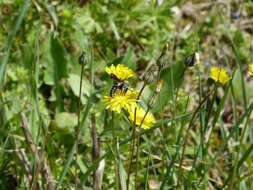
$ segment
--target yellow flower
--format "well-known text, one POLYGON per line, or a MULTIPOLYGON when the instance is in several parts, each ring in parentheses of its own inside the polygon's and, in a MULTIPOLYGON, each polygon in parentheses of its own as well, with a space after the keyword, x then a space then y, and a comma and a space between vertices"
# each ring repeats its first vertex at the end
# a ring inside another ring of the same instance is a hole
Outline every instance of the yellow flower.
POLYGON ((249 64, 249 72, 248 72, 252 77, 253 75, 253 64, 249 64))
POLYGON ((230 80, 232 78, 228 76, 226 70, 223 68, 214 67, 211 69, 211 73, 210 76, 214 81, 219 82, 223 84, 224 84, 230 80))
POLYGON ((133 105, 132 105, 129 110, 128 108, 129 115, 129 119, 134 122, 135 118, 135 107, 136 109, 136 122, 135 120, 136 125, 140 126, 141 124, 141 128, 145 129, 149 129, 150 128, 154 125, 155 121, 155 119, 152 113, 147 113, 146 115, 146 111, 143 108, 138 105, 137 106, 133 105), (144 117, 145 115, 145 117, 144 121, 142 121, 144 117))
POLYGON ((132 75, 134 75, 132 70, 125 66, 121 64, 119 64, 115 67, 114 65, 109 66, 111 67, 106 67, 105 70, 109 75, 114 74, 118 79, 123 81, 124 80, 128 79, 129 78, 134 76, 132 75))
POLYGON ((109 96, 104 96, 102 100, 106 105, 106 109, 108 109, 120 113, 121 109, 125 109, 128 110, 132 105, 134 106, 138 105, 135 103, 137 102, 138 92, 133 90, 134 89, 128 89, 128 90, 125 94, 123 91, 119 90, 117 90, 113 97, 109 96))

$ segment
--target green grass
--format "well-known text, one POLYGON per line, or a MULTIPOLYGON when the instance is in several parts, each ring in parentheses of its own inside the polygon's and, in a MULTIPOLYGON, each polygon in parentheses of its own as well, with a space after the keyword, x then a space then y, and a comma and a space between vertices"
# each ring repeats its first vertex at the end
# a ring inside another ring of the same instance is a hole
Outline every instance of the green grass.
POLYGON ((252 64, 252 33, 253 5, 252 1, 236 1, 223 3, 202 0, 189 2, 177 0, 173 1, 165 1, 159 6, 155 0, 125 1, 84 1, 0 0, 0 25, 0 189, 45 189, 49 190, 90 189, 145 189, 212 190, 217 189, 253 190, 252 178, 253 174, 253 137, 252 133, 253 113, 253 77, 248 74, 248 64, 252 64), (140 105, 155 116, 156 122, 153 127, 147 130, 137 128, 128 118, 128 113, 123 111, 119 114, 106 109, 105 104, 101 101, 104 95, 108 95, 114 82, 105 71, 105 66, 123 64, 132 69, 136 76, 126 82, 128 86, 140 91, 143 85, 143 76, 151 71, 154 81, 146 86, 140 96, 140 105), (210 79, 210 71, 212 67, 225 67, 232 79, 223 85, 210 79), (192 67, 185 67, 184 58, 196 52, 200 53, 200 61, 192 67), (166 42, 169 46, 164 58, 166 65, 160 72, 156 64, 166 42), (85 64, 81 65, 78 60, 81 52, 85 52, 85 64), (238 12, 240 17, 235 17, 238 12))

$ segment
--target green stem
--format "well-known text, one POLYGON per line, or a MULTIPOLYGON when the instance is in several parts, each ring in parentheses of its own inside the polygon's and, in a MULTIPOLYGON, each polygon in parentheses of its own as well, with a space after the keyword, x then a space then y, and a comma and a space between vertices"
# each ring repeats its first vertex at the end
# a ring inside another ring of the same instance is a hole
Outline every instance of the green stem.
MULTIPOLYGON (((130 177, 132 167, 134 152, 135 148, 136 132, 137 125, 136 124, 136 117, 137 107, 135 108, 134 117, 134 124, 132 134, 132 142, 130 148, 131 153, 130 155, 130 159, 128 171, 127 178, 127 190, 129 189, 130 177)), ((146 86, 146 85, 145 81, 137 97, 137 101, 139 100, 142 93, 146 86)))
POLYGON ((114 112, 112 112, 112 137, 113 135, 112 143, 113 143, 112 145, 114 153, 114 164, 115 174, 116 184, 116 188, 117 190, 120 189, 119 186, 119 179, 118 166, 117 168, 118 164, 117 147, 117 139, 115 130, 114 117, 114 112))
POLYGON ((186 146, 187 141, 190 131, 191 128, 193 124, 195 118, 199 112, 203 105, 212 93, 214 91, 211 91, 200 103, 199 105, 193 114, 193 115, 189 123, 186 133, 183 144, 182 147, 183 145, 181 157, 179 163, 180 161, 179 168, 179 183, 182 179, 182 166, 184 158, 186 146))
POLYGON ((82 87, 83 76, 84 68, 84 64, 81 64, 81 71, 79 91, 78 106, 77 111, 78 121, 78 125, 76 127, 75 132, 76 140, 75 147, 76 151, 75 158, 75 189, 77 190, 78 188, 77 184, 78 184, 77 178, 78 172, 77 173, 78 165, 77 161, 78 157, 79 142, 80 136, 80 132, 81 124, 80 120, 81 104, 82 87))

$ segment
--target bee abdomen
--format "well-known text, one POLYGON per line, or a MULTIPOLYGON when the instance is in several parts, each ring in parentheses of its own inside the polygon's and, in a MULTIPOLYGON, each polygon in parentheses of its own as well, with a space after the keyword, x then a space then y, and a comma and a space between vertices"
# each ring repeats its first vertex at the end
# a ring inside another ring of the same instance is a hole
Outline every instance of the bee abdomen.
POLYGON ((113 96, 116 92, 118 88, 117 85, 113 85, 110 91, 110 96, 113 97, 113 96))
POLYGON ((110 91, 110 96, 113 97, 113 96, 116 92, 118 90, 122 91, 125 95, 128 90, 128 87, 122 82, 118 82, 120 83, 115 83, 112 87, 110 91))

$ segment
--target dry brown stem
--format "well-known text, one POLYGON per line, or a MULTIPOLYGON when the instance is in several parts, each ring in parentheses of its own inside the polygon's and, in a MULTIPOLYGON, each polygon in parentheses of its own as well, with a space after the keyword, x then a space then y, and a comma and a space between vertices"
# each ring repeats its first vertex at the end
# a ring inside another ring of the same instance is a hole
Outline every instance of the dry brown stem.
MULTIPOLYGON (((95 114, 92 114, 91 119, 91 127, 92 145, 92 158, 93 162, 94 162, 101 157, 101 146, 100 139, 97 133, 96 126, 95 114)), ((105 165, 105 161, 103 159, 99 164, 95 171, 94 170, 93 177, 93 186, 94 190, 100 190, 102 187, 102 183, 103 173, 105 165)))
POLYGON ((40 155, 31 135, 28 128, 28 123, 26 118, 24 114, 22 113, 20 114, 21 122, 21 127, 24 133, 25 138, 27 143, 30 150, 34 156, 36 164, 35 177, 34 175, 33 181, 31 185, 30 190, 34 190, 36 187, 37 182, 40 172, 45 179, 49 190, 54 190, 55 186, 54 182, 53 184, 54 179, 52 174, 51 171, 50 166, 48 163, 48 162, 44 156, 44 160, 40 159, 42 158, 42 155, 40 155))

